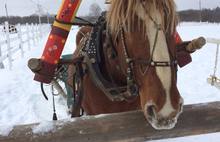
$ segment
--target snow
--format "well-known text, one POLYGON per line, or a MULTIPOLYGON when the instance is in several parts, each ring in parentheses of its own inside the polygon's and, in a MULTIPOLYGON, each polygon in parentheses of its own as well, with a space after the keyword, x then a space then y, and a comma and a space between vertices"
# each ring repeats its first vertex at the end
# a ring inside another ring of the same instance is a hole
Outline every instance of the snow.
POLYGON ((39 134, 43 135, 44 133, 53 132, 55 131, 56 127, 54 122, 50 121, 46 121, 42 122, 38 125, 33 127, 32 130, 34 134, 39 134))
POLYGON ((14 126, 12 125, 5 125, 1 127, 0 130, 0 136, 8 136, 11 131, 12 131, 14 126))
POLYGON ((195 136, 191 136, 180 138, 169 139, 163 140, 149 141, 150 142, 219 142, 220 137, 220 133, 215 133, 211 134, 207 134, 195 136))
MULTIPOLYGON (((40 41, 38 45, 32 45, 31 51, 28 51, 26 44, 25 49, 25 57, 23 58, 20 57, 20 53, 14 54, 14 60, 12 70, 10 70, 6 59, 4 63, 6 69, 0 70, 0 100, 5 100, 0 102, 0 129, 4 128, 3 125, 10 123, 10 125, 27 124, 31 123, 35 123, 43 121, 48 121, 52 120, 52 113, 53 115, 52 106, 52 99, 50 94, 49 96, 49 90, 48 93, 49 101, 46 101, 41 94, 40 87, 40 83, 33 81, 34 74, 27 68, 27 63, 30 58, 39 58, 43 50, 47 35, 45 35, 44 40, 40 41)), ((60 98, 56 98, 56 102, 58 117, 60 119, 68 118, 67 109, 64 101, 60 98)))
MULTIPOLYGON (((9 70, 7 61, 3 62, 7 68, 0 70, 0 101, 1 99, 0 108, 0 135, 7 136, 15 125, 34 123, 41 123, 33 128, 33 132, 37 134, 43 134, 46 132, 50 132, 55 130, 54 123, 51 122, 53 113, 52 106, 52 99, 49 91, 49 87, 46 87, 49 101, 46 101, 41 94, 40 87, 38 82, 33 81, 34 74, 27 68, 27 60, 34 57, 39 58, 43 50, 48 35, 46 33, 43 39, 36 45, 32 45, 30 52, 28 49, 26 44, 25 47, 25 57, 21 58, 19 53, 15 54, 13 58, 14 60, 12 70, 9 70)), ((185 104, 190 104, 215 101, 220 101, 220 90, 207 84, 206 80, 213 72, 215 58, 216 46, 215 44, 208 44, 202 49, 192 54, 193 62, 185 67, 178 70, 178 84, 179 90, 183 97, 185 104)), ((189 40, 201 36, 215 38, 220 38, 220 24, 198 23, 181 23, 178 30, 183 40, 189 40)), ((219 141, 220 133, 213 134, 209 134, 205 135, 163 140, 155 141, 156 142, 181 142, 185 141, 192 142, 207 142, 205 141, 214 142, 219 141)), ((67 107, 66 102, 61 98, 55 97, 58 119, 66 119, 71 118, 67 112, 67 107)), ((75 35, 78 28, 73 28, 68 39, 63 53, 66 54, 74 52, 75 42, 75 35)), ((220 67, 218 71, 218 76, 220 76, 220 67)), ((100 114, 97 118, 105 116, 100 114)), ((4 37, 0 37, 1 40, 4 37)))
MULTIPOLYGON (((219 89, 215 88, 210 85, 208 85, 206 81, 209 76, 209 75, 213 74, 214 65, 216 49, 216 45, 214 44, 206 44, 206 46, 201 50, 195 52, 197 53, 193 53, 192 56, 193 62, 183 68, 179 69, 178 74, 178 84, 179 90, 181 93, 184 99, 185 104, 199 103, 203 102, 220 101, 220 93, 219 89)), ((206 38, 220 38, 220 31, 216 30, 220 28, 220 24, 195 23, 182 23, 178 28, 178 30, 183 40, 188 40, 192 39, 197 38, 200 36, 202 36, 206 38)), ((216 75, 220 76, 220 68, 219 69, 216 75)), ((220 67, 220 61, 219 63, 218 61, 218 67, 220 67)))

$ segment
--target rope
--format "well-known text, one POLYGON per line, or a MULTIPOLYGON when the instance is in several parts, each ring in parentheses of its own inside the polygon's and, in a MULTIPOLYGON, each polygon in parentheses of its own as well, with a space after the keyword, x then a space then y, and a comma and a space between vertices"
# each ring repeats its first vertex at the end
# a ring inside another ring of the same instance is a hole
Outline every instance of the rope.
POLYGON ((216 53, 215 64, 214 68, 214 72, 213 76, 216 76, 217 68, 218 63, 219 51, 219 43, 217 46, 216 53))
POLYGON ((41 87, 41 91, 45 99, 48 100, 48 98, 44 90, 44 83, 41 82, 40 87, 41 87))
POLYGON ((216 77, 217 67, 218 63, 219 51, 219 44, 217 45, 216 54, 215 63, 214 68, 214 72, 212 76, 211 77, 211 85, 214 85, 216 81, 217 83, 219 79, 216 77))
POLYGON ((53 100, 53 119, 54 121, 58 120, 57 117, 56 110, 55 101, 54 94, 52 94, 53 100))

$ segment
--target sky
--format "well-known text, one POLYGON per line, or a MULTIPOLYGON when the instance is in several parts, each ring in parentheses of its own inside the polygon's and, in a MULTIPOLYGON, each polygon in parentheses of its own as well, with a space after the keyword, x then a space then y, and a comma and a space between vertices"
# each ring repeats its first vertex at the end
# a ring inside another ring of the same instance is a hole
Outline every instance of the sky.
MULTIPOLYGON (((37 7, 34 2, 35 2, 39 1, 42 6, 47 10, 44 10, 50 12, 48 13, 56 14, 57 11, 60 5, 62 0, 0 0, 0 16, 5 16, 5 3, 7 3, 8 11, 9 15, 12 16, 27 16, 37 12, 37 7)), ((199 9, 199 0, 175 0, 177 5, 178 10, 193 9, 199 9)), ((104 7, 104 0, 82 0, 82 3, 79 10, 78 15, 85 15, 87 14, 89 10, 89 6, 94 2, 100 4, 101 7, 104 7)), ((220 7, 220 0, 201 0, 203 9, 204 8, 214 8, 218 6, 220 7)))

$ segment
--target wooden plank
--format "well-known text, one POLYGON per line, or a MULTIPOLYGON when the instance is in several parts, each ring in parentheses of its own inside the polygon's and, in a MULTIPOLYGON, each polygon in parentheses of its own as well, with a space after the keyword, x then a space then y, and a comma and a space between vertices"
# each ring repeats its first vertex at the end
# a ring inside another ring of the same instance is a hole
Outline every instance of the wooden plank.
POLYGON ((189 105, 184 107, 184 113, 180 117, 177 125, 174 129, 170 130, 165 130, 161 131, 155 130, 147 123, 141 111, 123 113, 100 116, 94 116, 83 118, 78 118, 71 121, 58 121, 53 124, 55 128, 53 131, 47 132, 40 134, 33 134, 32 129, 38 125, 36 124, 32 125, 20 126, 16 126, 13 130, 8 137, 0 137, 0 142, 74 142, 109 142, 107 141, 116 142, 139 142, 144 141, 171 138, 184 136, 204 134, 209 133, 220 132, 220 102, 213 102, 215 103, 193 105, 189 105))
POLYGON ((11 44, 10 37, 9 28, 9 24, 6 20, 5 25, 6 33, 7 47, 7 51, 9 66, 10 71, 12 68, 12 59, 11 44))
POLYGON ((2 58, 1 60, 2 55, 2 51, 1 47, 2 49, 1 44, 0 42, 0 69, 4 69, 4 66, 2 58))
POLYGON ((6 54, 7 55, 2 55, 0 58, 0 62, 3 62, 6 58, 7 60, 8 55, 6 54))
POLYGON ((220 44, 220 39, 212 38, 208 38, 205 40, 209 43, 218 44, 220 44))

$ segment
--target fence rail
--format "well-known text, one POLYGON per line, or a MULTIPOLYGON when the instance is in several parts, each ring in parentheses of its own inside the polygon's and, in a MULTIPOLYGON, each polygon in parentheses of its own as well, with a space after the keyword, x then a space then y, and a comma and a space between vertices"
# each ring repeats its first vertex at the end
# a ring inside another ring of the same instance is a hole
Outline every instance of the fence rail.
POLYGON ((214 86, 219 89, 220 89, 220 79, 217 75, 217 71, 219 67, 218 68, 219 63, 220 47, 220 39, 212 38, 208 38, 206 39, 208 43, 215 44, 217 45, 216 50, 215 57, 215 61, 213 69, 213 73, 208 79, 207 77, 207 82, 213 86, 214 86))
POLYGON ((219 45, 220 43, 220 39, 212 38, 208 38, 205 40, 209 43, 211 43, 219 45))
POLYGON ((8 136, 2 137, 0 135, 0 142, 52 142, 50 141, 57 142, 98 142, 110 141, 113 142, 141 142, 151 140, 171 138, 211 133, 220 132, 220 102, 213 102, 209 103, 184 106, 183 114, 181 114, 177 124, 175 128, 170 130, 160 130, 162 131, 155 130, 149 125, 144 117, 143 112, 139 111, 123 113, 107 115, 105 116, 93 116, 85 118, 78 118, 74 120, 67 121, 49 122, 49 126, 53 125, 53 129, 46 131, 42 130, 37 132, 40 128, 45 128, 44 125, 34 124, 30 125, 18 126, 14 127, 14 128, 8 136))
POLYGON ((0 40, 0 69, 5 67, 4 66, 3 61, 8 60, 10 70, 11 68, 12 70, 13 56, 13 55, 19 51, 20 51, 21 57, 24 57, 24 48, 26 48, 27 47, 30 51, 31 47, 31 44, 36 45, 36 44, 42 36, 41 29, 46 27, 44 25, 32 24, 21 25, 19 24, 13 27, 16 28, 15 31, 11 32, 9 23, 7 22, 5 22, 0 32, 2 37, 0 40))

